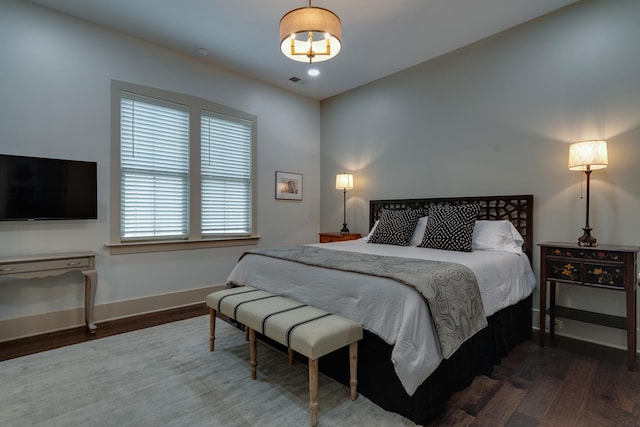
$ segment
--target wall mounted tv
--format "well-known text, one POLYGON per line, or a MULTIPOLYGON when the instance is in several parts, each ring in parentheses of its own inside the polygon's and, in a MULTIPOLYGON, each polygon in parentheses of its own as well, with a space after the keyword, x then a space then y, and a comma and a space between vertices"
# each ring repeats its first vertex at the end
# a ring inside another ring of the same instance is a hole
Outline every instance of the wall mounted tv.
POLYGON ((0 221, 66 220, 97 219, 97 163, 91 162, 19 156, 0 154, 0 221))

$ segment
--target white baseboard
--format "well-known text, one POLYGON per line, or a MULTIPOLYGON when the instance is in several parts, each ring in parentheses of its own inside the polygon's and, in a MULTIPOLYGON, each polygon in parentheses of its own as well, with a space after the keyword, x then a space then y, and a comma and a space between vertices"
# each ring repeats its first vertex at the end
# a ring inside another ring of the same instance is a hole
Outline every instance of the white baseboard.
MULTIPOLYGON (((204 302, 207 295, 217 290, 224 289, 224 284, 205 287, 172 293, 110 303, 96 305, 94 309, 94 318, 99 330, 101 322, 190 305, 204 302)), ((84 307, 77 308, 10 319, 0 320, 0 342, 8 341, 46 333, 53 332, 85 325, 84 315, 84 307)))
MULTIPOLYGON (((623 350, 627 350, 626 337, 626 331, 567 319, 563 319, 564 328, 555 330, 556 335, 587 342, 612 348, 623 350)), ((540 331, 539 324, 539 308, 532 308, 533 318, 533 329, 540 331)), ((640 329, 636 329, 636 335, 639 336, 640 329)), ((640 342, 637 342, 636 348, 640 346, 640 342)))

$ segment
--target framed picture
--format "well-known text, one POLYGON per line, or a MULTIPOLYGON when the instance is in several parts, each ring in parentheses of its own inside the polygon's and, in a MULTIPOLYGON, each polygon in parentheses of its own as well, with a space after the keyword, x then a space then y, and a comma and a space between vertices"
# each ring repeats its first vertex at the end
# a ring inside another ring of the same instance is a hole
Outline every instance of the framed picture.
POLYGON ((285 200, 302 200, 303 194, 303 179, 302 174, 278 171, 275 171, 275 198, 285 200))

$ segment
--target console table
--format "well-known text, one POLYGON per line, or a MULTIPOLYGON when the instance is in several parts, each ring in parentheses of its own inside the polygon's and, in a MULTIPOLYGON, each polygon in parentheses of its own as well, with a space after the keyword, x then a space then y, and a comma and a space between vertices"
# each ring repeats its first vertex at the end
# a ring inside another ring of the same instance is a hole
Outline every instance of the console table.
POLYGON ((582 247, 572 243, 556 242, 539 243, 540 249, 540 345, 545 346, 545 315, 550 314, 550 338, 554 337, 554 321, 556 316, 625 330, 627 334, 627 362, 629 370, 635 370, 636 346, 636 289, 638 266, 637 259, 640 248, 633 246, 603 245, 595 247, 582 247), (624 316, 615 316, 556 305, 556 284, 566 284, 619 291, 624 293, 626 300, 626 312, 624 316), (550 307, 546 309, 547 281, 550 287, 550 307))
POLYGON ((32 255, 0 258, 0 277, 9 277, 23 279, 40 278, 61 275, 73 271, 78 271, 85 276, 85 321, 91 333, 96 332, 96 326, 93 319, 94 304, 97 285, 97 273, 95 269, 95 259, 96 253, 88 251, 40 255, 32 255))

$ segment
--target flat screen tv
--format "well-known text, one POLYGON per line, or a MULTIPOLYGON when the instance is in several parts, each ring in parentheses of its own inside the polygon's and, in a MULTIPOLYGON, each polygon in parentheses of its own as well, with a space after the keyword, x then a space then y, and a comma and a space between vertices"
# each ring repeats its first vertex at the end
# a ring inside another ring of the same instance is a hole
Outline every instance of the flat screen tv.
POLYGON ((18 156, 0 154, 0 221, 68 220, 89 219, 97 219, 97 163, 93 162, 18 156))

